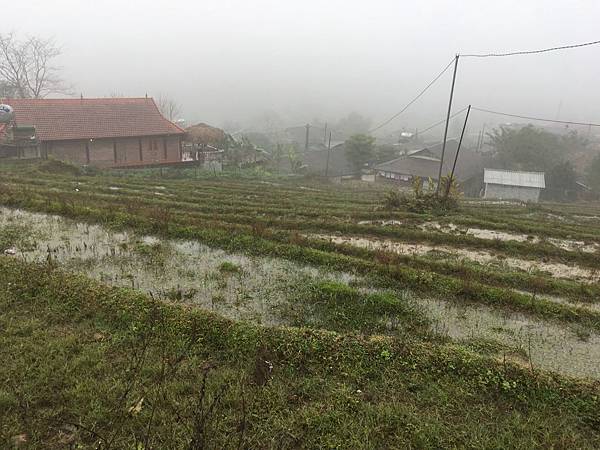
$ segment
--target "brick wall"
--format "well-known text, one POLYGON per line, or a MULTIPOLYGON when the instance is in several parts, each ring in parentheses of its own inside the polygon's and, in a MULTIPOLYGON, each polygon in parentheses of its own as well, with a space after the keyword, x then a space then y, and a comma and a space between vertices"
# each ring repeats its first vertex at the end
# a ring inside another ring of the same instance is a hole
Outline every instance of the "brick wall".
POLYGON ((90 142, 90 165, 98 167, 109 167, 115 164, 115 160, 114 141, 111 139, 97 139, 90 142))
POLYGON ((78 164, 86 164, 87 162, 85 145, 86 141, 62 141, 50 142, 46 144, 46 148, 48 156, 57 159, 78 164))
POLYGON ((116 140, 117 156, 117 163, 131 163, 140 162, 139 139, 137 138, 124 138, 116 140))
POLYGON ((137 163, 146 164, 165 162, 175 162, 180 161, 180 136, 165 137, 158 136, 154 137, 128 138, 63 141, 45 142, 43 148, 47 150, 47 155, 54 158, 78 164, 87 164, 98 167, 109 167, 117 165, 129 165, 137 163), (142 152, 140 160, 140 144, 142 152))
POLYGON ((160 156, 162 152, 161 145, 161 141, 160 137, 148 137, 142 139, 143 157, 144 162, 147 163, 159 162, 162 158, 160 156))
POLYGON ((167 150, 167 159, 170 161, 181 161, 180 148, 180 138, 176 136, 174 137, 169 137, 165 138, 166 142, 167 150))

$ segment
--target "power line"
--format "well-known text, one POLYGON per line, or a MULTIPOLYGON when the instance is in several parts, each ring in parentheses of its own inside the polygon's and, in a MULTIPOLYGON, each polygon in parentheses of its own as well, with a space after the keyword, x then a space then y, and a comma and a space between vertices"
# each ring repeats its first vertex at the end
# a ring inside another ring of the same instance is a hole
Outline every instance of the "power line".
POLYGON ((409 108, 415 102, 443 75, 454 62, 454 57, 443 70, 414 98, 397 113, 379 125, 373 128, 368 131, 370 133, 374 132, 388 124, 409 108))
MULTIPOLYGON (((424 129, 419 129, 419 134, 425 133, 433 128, 442 124, 446 122, 446 117, 438 122, 434 123, 434 124, 429 126, 424 129)), ((466 107, 449 116, 451 117, 448 118, 451 119, 459 115, 468 109, 468 107, 466 107)), ((472 109, 476 109, 473 106, 472 109)))
POLYGON ((569 121, 556 120, 536 117, 513 114, 496 111, 481 108, 473 107, 471 109, 478 111, 498 115, 529 120, 534 120, 538 121, 555 123, 571 125, 578 125, 587 126, 600 127, 600 124, 569 121))
POLYGON ((475 57, 479 58, 494 57, 499 57, 519 55, 537 54, 568 49, 578 48, 600 44, 600 40, 596 40, 598 41, 594 41, 577 44, 559 46, 542 49, 526 51, 517 51, 501 53, 474 54, 469 54, 459 55, 462 57, 475 57))

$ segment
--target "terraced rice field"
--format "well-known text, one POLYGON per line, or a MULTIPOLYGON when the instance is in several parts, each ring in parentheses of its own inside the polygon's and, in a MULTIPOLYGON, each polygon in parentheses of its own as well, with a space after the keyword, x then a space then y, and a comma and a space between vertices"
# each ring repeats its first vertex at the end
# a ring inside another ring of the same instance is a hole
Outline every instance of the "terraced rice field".
MULTIPOLYGON (((202 350, 181 350, 182 378, 138 372, 140 383, 128 389, 122 402, 141 411, 116 415, 110 401, 94 413, 69 406, 60 414, 40 413, 25 421, 17 412, 24 398, 35 404, 34 387, 43 391, 41 378, 0 393, 10 415, 2 435, 8 441, 22 429, 36 445, 59 448, 57 435, 89 445, 121 448, 147 441, 144 448, 165 448, 169 438, 177 449, 211 435, 210 447, 236 447, 226 436, 233 433, 246 448, 306 447, 373 448, 389 447, 594 447, 600 444, 599 387, 600 375, 600 205, 522 204, 464 201, 457 210, 443 216, 382 208, 382 197, 387 187, 370 183, 331 185, 308 179, 289 180, 228 175, 194 178, 116 173, 80 174, 65 165, 43 163, 5 165, 0 171, 0 234, 4 327, 16 334, 6 337, 4 358, 15 358, 17 368, 31 367, 16 350, 19 334, 10 304, 29 310, 20 297, 40 303, 39 323, 55 318, 62 298, 78 311, 91 310, 78 319, 93 328, 104 323, 98 342, 108 333, 153 349, 119 318, 119 330, 108 318, 124 307, 131 323, 148 324, 147 309, 136 313, 127 302, 160 305, 172 314, 199 314, 202 350), (188 386, 205 382, 208 371, 216 378, 198 404, 186 404, 188 386), (171 424, 166 417, 178 408, 209 414, 200 425, 196 416, 171 424), (209 364, 211 369, 192 371, 194 364, 209 364), (301 350, 303 333, 312 346, 301 350), (471 411, 463 418, 456 415, 466 407, 471 411), (526 414, 537 416, 537 422, 524 419, 526 414)), ((105 351, 123 352, 113 338, 105 351)), ((155 339, 173 341, 170 328, 155 339)), ((12 369, 0 370, 4 380, 16 376, 12 369)), ((57 401, 49 391, 43 401, 57 401)))

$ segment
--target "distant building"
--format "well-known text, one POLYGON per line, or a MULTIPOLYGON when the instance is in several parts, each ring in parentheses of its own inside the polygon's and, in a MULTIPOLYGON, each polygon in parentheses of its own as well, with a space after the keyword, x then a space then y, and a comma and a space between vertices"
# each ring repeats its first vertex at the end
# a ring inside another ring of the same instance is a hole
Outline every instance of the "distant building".
POLYGON ((403 131, 400 134, 398 141, 398 143, 408 143, 414 140, 415 136, 415 134, 411 132, 403 131))
POLYGON ((483 198, 488 199, 515 200, 534 202, 538 202, 541 190, 545 188, 545 174, 542 172, 529 172, 489 169, 484 169, 484 193, 483 198))
POLYGON ((39 144, 38 151, 40 156, 45 158, 50 157, 79 164, 101 167, 118 167, 137 166, 177 162, 181 161, 182 141, 185 131, 163 117, 152 98, 104 98, 82 99, 7 99, 1 101, 12 106, 15 111, 15 123, 18 128, 31 127, 35 128, 35 139, 39 144))
MULTIPOLYGON (((437 185, 442 151, 442 143, 410 151, 398 158, 376 165, 375 169, 378 181, 389 181, 408 186, 412 185, 414 179, 418 177, 426 183, 430 178, 433 184, 437 185)), ((463 187, 479 176, 479 186, 481 186, 481 172, 483 168, 483 156, 479 153, 464 148, 460 151, 454 176, 463 187)), ((451 173, 459 143, 455 140, 447 140, 442 171, 442 177, 451 173)))
POLYGON ((182 157, 182 161, 187 162, 194 161, 198 162, 203 169, 218 172, 222 171, 225 153, 225 149, 228 144, 228 136, 223 130, 203 123, 200 123, 187 128, 183 146, 182 157))
POLYGON ((39 146, 36 137, 35 127, 27 126, 18 126, 11 124, 0 124, 0 158, 22 158, 26 159, 35 158, 39 158, 39 146))
POLYGON ((329 152, 325 146, 319 149, 315 149, 315 147, 302 155, 302 160, 307 172, 316 175, 337 178, 352 177, 360 175, 361 171, 357 171, 354 166, 347 157, 345 143, 340 143, 332 147, 329 152))

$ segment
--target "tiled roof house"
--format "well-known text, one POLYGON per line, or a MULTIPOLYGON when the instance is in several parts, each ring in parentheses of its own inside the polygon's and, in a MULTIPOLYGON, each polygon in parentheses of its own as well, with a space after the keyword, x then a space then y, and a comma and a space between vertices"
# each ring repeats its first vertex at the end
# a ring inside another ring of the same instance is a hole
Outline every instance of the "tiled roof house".
POLYGON ((6 103, 14 108, 16 126, 34 126, 42 157, 51 157, 76 163, 104 167, 114 167, 176 162, 181 161, 181 143, 185 131, 162 116, 152 98, 83 98, 79 99, 2 99, 0 103, 6 103))

